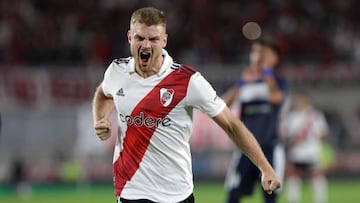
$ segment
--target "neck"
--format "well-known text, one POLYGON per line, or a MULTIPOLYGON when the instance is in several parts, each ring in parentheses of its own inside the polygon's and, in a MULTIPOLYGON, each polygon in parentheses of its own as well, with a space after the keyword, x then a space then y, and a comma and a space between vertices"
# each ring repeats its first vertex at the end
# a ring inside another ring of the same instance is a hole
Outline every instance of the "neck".
POLYGON ((159 70, 153 69, 144 71, 140 68, 136 68, 136 70, 135 70, 137 74, 141 76, 143 78, 147 78, 158 73, 159 70))
POLYGON ((149 64, 151 65, 148 67, 143 67, 139 64, 136 64, 135 70, 139 76, 140 75, 143 78, 147 78, 156 74, 159 72, 162 66, 164 59, 163 55, 162 57, 161 55, 157 61, 153 64, 149 64))

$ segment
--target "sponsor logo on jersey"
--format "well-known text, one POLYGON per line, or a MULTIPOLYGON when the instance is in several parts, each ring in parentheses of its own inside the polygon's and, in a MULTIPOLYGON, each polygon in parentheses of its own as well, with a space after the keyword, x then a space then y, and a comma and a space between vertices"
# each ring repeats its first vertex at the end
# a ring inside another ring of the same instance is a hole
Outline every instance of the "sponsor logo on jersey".
POLYGON ((160 103, 165 107, 169 106, 169 105, 171 102, 173 98, 174 93, 175 93, 174 89, 161 88, 160 91, 160 103))
POLYGON ((145 118, 144 112, 140 112, 140 114, 133 117, 134 116, 129 115, 125 115, 120 113, 120 121, 127 124, 129 126, 134 125, 138 127, 145 126, 148 128, 151 128, 161 126, 167 127, 171 125, 171 119, 167 117, 163 118, 154 118, 150 116, 146 117, 145 118))

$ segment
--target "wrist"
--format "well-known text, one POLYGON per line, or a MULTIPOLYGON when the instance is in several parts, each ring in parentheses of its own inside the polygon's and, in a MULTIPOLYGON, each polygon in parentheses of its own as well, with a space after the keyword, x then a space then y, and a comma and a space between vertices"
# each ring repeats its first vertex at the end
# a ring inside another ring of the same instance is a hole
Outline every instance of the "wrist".
POLYGON ((266 78, 273 78, 274 77, 274 73, 273 69, 266 67, 264 67, 262 71, 262 75, 266 78))
POLYGON ((247 83, 242 79, 241 79, 237 81, 236 84, 237 86, 241 88, 242 87, 247 83))
POLYGON ((272 173, 270 172, 274 170, 273 169, 272 167, 269 163, 263 166, 259 167, 260 172, 263 174, 272 173))

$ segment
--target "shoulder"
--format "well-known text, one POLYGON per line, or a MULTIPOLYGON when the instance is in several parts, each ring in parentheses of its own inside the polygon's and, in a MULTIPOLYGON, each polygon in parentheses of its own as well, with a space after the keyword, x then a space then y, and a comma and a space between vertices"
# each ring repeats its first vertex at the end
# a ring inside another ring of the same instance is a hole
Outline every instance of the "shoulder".
POLYGON ((128 57, 124 58, 118 58, 113 60, 112 63, 113 64, 121 65, 125 65, 129 64, 130 61, 132 57, 128 57))
POLYGON ((132 57, 129 57, 125 58, 118 58, 113 60, 110 64, 107 69, 107 72, 124 72, 131 71, 131 61, 132 57))
POLYGON ((325 115, 324 112, 319 109, 314 108, 313 111, 314 116, 318 118, 319 119, 325 119, 325 115))
POLYGON ((120 77, 125 73, 130 71, 131 69, 131 65, 130 65, 132 57, 128 57, 126 58, 122 58, 114 59, 108 66, 105 71, 104 78, 104 80, 111 80, 120 77))
POLYGON ((190 76, 196 73, 197 71, 194 67, 187 65, 182 64, 175 62, 173 62, 170 67, 172 69, 175 71, 179 71, 178 72, 183 74, 190 75, 190 76))

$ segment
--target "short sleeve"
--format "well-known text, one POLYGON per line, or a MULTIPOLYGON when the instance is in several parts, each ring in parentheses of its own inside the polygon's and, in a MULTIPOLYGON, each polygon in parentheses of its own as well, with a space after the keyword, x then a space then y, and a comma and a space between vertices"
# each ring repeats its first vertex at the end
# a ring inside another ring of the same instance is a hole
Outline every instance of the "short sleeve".
POLYGON ((105 96, 111 97, 112 96, 111 91, 112 81, 111 83, 112 77, 111 71, 112 73, 114 68, 114 66, 112 62, 106 70, 104 74, 104 76, 101 86, 102 84, 103 93, 104 91, 105 96))
POLYGON ((193 75, 192 76, 189 83, 187 101, 188 105, 192 106, 197 109, 206 114, 210 117, 213 117, 217 115, 221 112, 222 112, 226 105, 222 98, 218 96, 216 92, 209 82, 198 72, 193 75))

